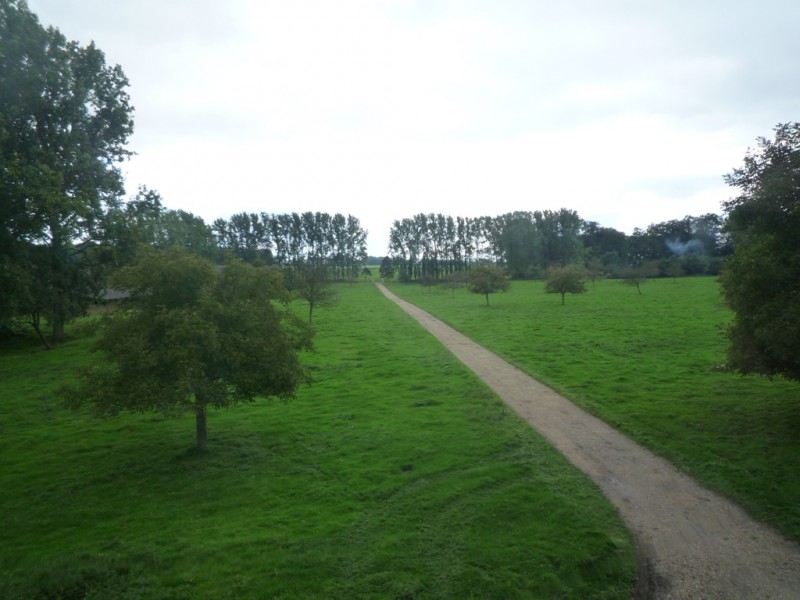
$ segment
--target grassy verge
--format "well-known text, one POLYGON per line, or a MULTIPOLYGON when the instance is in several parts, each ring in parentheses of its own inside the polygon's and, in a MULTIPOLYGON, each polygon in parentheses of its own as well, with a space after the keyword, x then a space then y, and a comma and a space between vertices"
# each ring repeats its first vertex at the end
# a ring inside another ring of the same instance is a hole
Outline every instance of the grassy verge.
POLYGON ((434 289, 431 293, 417 285, 392 285, 392 290, 447 322, 698 478, 706 485, 740 502, 752 515, 778 527, 787 536, 800 541, 800 386, 792 382, 751 377, 745 378, 718 370, 725 359, 723 328, 731 315, 722 303, 717 282, 711 277, 654 280, 642 286, 642 294, 616 280, 600 281, 583 296, 568 296, 563 307, 558 295, 545 294, 543 282, 515 282, 507 294, 492 296, 492 307, 483 306, 483 298, 461 290, 434 289))
POLYGON ((195 454, 193 418, 167 419, 149 413, 104 420, 62 410, 52 391, 87 357, 88 339, 76 339, 49 353, 21 345, 0 352, 0 597, 151 598, 628 598, 636 566, 630 537, 598 490, 515 416, 425 332, 369 284, 341 288, 341 303, 316 315, 317 352, 307 357, 316 381, 291 402, 264 402, 210 414, 208 453, 195 454))

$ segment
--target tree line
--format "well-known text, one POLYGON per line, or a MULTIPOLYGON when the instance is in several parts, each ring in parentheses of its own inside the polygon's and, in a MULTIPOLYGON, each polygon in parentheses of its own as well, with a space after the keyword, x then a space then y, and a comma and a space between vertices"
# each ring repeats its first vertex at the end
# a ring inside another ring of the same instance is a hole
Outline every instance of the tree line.
POLYGON ((359 219, 351 215, 310 212, 285 214, 251 213, 242 212, 225 219, 216 219, 211 226, 217 244, 223 252, 228 251, 248 262, 259 259, 269 264, 294 268, 304 265, 325 266, 335 278, 344 279, 356 273, 367 257, 367 231, 361 227, 359 219))
POLYGON ((687 274, 719 274, 722 257, 732 252, 729 236, 724 232, 724 218, 714 213, 653 224, 644 229, 635 229, 632 235, 581 218, 576 211, 563 208, 557 211, 517 211, 494 217, 486 216, 474 218, 421 213, 412 217, 393 221, 390 232, 389 259, 402 280, 442 279, 452 273, 466 270, 475 262, 488 261, 501 265, 511 277, 516 279, 540 277, 551 267, 579 264, 599 273, 620 274, 624 269, 648 267, 655 274, 666 276, 679 272, 687 274))
POLYGON ((102 239, 114 252, 114 261, 117 266, 128 264, 139 246, 167 247, 177 245, 220 264, 231 255, 248 262, 260 261, 265 264, 283 267, 295 267, 302 265, 326 266, 334 277, 344 278, 359 268, 366 258, 367 231, 362 228, 358 219, 351 215, 306 212, 301 214, 241 213, 232 215, 229 219, 217 218, 210 226, 200 217, 183 210, 166 209, 157 191, 140 188, 136 196, 126 202, 110 207, 100 220, 104 229, 102 239))

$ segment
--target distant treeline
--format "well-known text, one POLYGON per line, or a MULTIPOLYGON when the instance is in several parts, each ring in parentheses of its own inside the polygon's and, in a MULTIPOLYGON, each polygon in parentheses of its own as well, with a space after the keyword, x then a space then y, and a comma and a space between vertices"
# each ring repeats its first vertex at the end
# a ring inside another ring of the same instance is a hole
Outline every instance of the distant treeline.
POLYGON ((503 265, 512 278, 531 278, 540 276, 548 267, 581 264, 595 272, 613 274, 628 268, 649 266, 652 273, 672 276, 679 272, 686 274, 718 274, 721 257, 732 250, 723 230, 723 218, 713 213, 653 224, 643 230, 636 228, 632 235, 582 219, 576 211, 563 208, 557 211, 518 211, 494 217, 485 216, 476 218, 454 217, 437 214, 418 214, 413 217, 395 221, 391 227, 389 249, 391 262, 404 279, 440 278, 454 271, 466 270, 475 261, 487 260, 503 265))
MULTIPOLYGON (((477 261, 490 261, 501 265, 513 279, 540 277, 550 266, 583 265, 596 274, 617 274, 626 269, 644 267, 649 273, 665 276, 719 273, 721 258, 733 250, 721 216, 713 213, 653 224, 629 234, 581 218, 576 211, 564 208, 556 211, 517 211, 501 215, 472 218, 429 213, 393 221, 387 257, 383 259, 405 280, 440 279, 453 272, 466 270, 477 261)), ((209 226, 199 217, 185 211, 164 209, 157 193, 142 188, 134 199, 106 215, 107 237, 114 240, 118 256, 125 264, 128 250, 141 243, 158 246, 181 245, 220 263, 228 255, 281 267, 324 266, 332 277, 346 279, 359 271, 366 262, 367 233, 355 216, 314 212, 280 214, 244 212, 217 219, 209 226)))
POLYGON ((311 212, 284 214, 259 213, 238 213, 227 219, 216 219, 211 226, 218 247, 247 261, 260 259, 267 263, 282 266, 294 266, 305 264, 328 267, 336 278, 344 278, 358 269, 367 258, 366 244, 367 234, 356 217, 348 215, 311 212))

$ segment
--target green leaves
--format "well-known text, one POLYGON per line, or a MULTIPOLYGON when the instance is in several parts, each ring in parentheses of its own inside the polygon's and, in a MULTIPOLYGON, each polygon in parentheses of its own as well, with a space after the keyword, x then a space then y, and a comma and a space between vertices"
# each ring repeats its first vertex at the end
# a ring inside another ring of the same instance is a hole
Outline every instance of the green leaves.
POLYGON ((22 314, 48 317, 52 324, 56 340, 63 336, 63 323, 83 311, 96 292, 103 260, 90 250, 100 239, 99 224, 106 206, 113 205, 123 190, 122 178, 116 165, 131 154, 124 148, 133 129, 132 110, 126 89, 129 83, 119 67, 107 67, 103 53, 91 43, 87 48, 68 40, 55 28, 44 29, 23 1, 0 2, 0 167, 0 258, 25 272, 31 283, 24 287, 29 293, 12 301, 0 301, 0 308, 22 314))
POLYGON ((545 287, 546 293, 556 293, 561 294, 562 304, 564 304, 565 293, 578 294, 586 292, 584 281, 586 274, 584 270, 575 266, 569 266, 565 267, 554 267, 548 270, 545 287))
POLYGON ((105 317, 100 338, 96 345, 98 360, 92 368, 84 372, 79 390, 67 393, 74 399, 82 396, 101 413, 156 410, 170 414, 188 410, 203 411, 206 405, 222 407, 264 396, 291 397, 298 385, 308 380, 299 358, 300 351, 311 348, 311 330, 293 314, 287 305, 289 296, 279 272, 269 267, 255 267, 238 260, 231 261, 219 272, 209 262, 177 246, 164 251, 147 249, 138 263, 121 271, 114 281, 131 295, 124 309, 105 317))
POLYGON ((485 295, 487 307, 489 304, 489 294, 495 293, 499 291, 504 292, 510 289, 510 282, 501 268, 491 263, 482 263, 475 266, 468 272, 467 279, 468 288, 470 292, 485 295))
POLYGON ((721 280, 725 297, 736 316, 727 333, 731 343, 728 354, 729 366, 744 374, 761 374, 771 377, 780 375, 800 382, 800 247, 798 233, 800 229, 800 123, 788 123, 776 126, 774 140, 758 139, 758 149, 748 151, 743 166, 726 176, 727 183, 740 189, 741 194, 724 205, 730 216, 726 228, 735 240, 735 253, 726 261, 721 280))

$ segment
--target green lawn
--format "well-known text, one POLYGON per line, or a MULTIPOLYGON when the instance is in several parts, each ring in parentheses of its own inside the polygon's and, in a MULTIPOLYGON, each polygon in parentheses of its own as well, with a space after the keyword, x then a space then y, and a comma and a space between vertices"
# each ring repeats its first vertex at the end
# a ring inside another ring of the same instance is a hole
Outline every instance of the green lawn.
MULTIPOLYGON (((55 391, 88 356, 89 339, 80 336, 48 353, 23 340, 0 351, 0 597, 34 598, 629 598, 636 568, 631 538, 599 491, 509 410, 431 337, 369 284, 342 287, 339 306, 319 310, 315 317, 317 352, 306 357, 315 381, 290 402, 263 402, 209 414, 209 452, 199 455, 194 450, 193 416, 170 419, 153 414, 127 415, 105 420, 63 410, 55 391)), ((478 306, 482 299, 461 297, 478 306)))
POLYGON ((717 280, 706 277, 653 280, 642 286, 642 294, 616 280, 597 281, 584 295, 568 295, 564 307, 558 294, 545 294, 543 281, 514 282, 509 293, 492 295, 487 308, 483 297, 458 290, 393 284, 392 291, 434 314, 672 462, 716 490, 738 501, 753 515, 780 528, 789 538, 800 539, 800 385, 786 381, 740 376, 719 370, 725 359, 724 326, 732 316, 723 304, 717 280))

